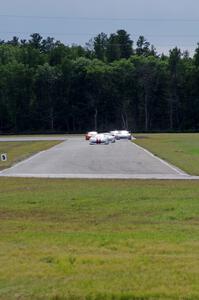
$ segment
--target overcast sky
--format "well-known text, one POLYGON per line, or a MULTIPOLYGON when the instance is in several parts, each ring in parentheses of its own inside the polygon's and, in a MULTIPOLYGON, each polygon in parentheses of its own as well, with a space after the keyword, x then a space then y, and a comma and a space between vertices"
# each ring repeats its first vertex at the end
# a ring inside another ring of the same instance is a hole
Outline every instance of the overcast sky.
POLYGON ((135 42, 139 35, 143 35, 156 47, 159 52, 166 52, 173 47, 177 46, 184 50, 188 49, 192 54, 199 40, 199 0, 100 0, 25 0, 0 0, 0 39, 9 40, 15 35, 22 39, 27 38, 31 33, 38 32, 44 37, 49 35, 67 44, 77 43, 83 45, 91 38, 100 32, 111 33, 119 29, 125 29, 131 36, 135 42))

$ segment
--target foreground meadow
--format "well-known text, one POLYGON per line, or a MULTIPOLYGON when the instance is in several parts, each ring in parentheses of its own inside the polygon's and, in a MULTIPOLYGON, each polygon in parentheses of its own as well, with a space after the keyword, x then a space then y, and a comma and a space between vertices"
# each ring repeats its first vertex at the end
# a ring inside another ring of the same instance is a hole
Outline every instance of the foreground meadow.
POLYGON ((191 300, 199 299, 199 183, 195 181, 162 181, 82 180, 55 180, 0 178, 0 299, 43 299, 99 299, 126 299, 182 299, 191 300))
POLYGON ((136 139, 134 142, 139 145, 147 149, 159 157, 167 161, 180 168, 191 175, 199 175, 199 133, 195 133, 191 134, 191 133, 186 134, 180 133, 176 134, 170 133, 172 134, 135 134, 136 139))

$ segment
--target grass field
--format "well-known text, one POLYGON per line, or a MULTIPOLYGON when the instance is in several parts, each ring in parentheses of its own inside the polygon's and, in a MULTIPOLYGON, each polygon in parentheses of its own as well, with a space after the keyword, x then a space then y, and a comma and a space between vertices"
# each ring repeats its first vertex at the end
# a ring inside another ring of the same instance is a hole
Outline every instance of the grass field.
POLYGON ((24 142, 0 142, 0 154, 5 153, 7 153, 8 160, 4 162, 0 161, 0 170, 7 168, 13 165, 13 164, 25 159, 30 156, 40 151, 42 151, 52 147, 52 146, 56 145, 60 143, 60 141, 38 141, 30 142, 32 141, 28 141, 24 142))
POLYGON ((192 134, 137 134, 133 135, 137 138, 134 142, 143 147, 149 150, 154 154, 171 163, 179 167, 179 168, 192 175, 199 175, 199 133, 192 134))
POLYGON ((110 180, 105 181, 97 180, 55 180, 0 178, 0 300, 27 299, 84 299, 91 300, 110 299, 115 300, 140 299, 144 300, 155 299, 195 300, 199 298, 199 183, 195 181, 132 181, 110 180))

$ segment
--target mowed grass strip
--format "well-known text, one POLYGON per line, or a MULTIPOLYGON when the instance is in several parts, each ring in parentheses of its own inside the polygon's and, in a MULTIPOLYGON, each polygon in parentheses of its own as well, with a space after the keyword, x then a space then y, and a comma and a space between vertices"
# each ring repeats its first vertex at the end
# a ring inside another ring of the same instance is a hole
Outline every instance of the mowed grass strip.
POLYGON ((0 170, 11 167, 12 165, 29 157, 41 151, 46 150, 60 143, 60 141, 27 141, 23 142, 19 141, 20 142, 0 142, 0 154, 7 153, 7 161, 3 162, 4 161, 0 161, 0 170))
POLYGON ((137 139, 133 142, 147 149, 159 157, 175 165, 186 172, 192 175, 199 175, 199 133, 193 134, 134 134, 137 139))
POLYGON ((0 178, 0 299, 80 299, 84 300, 115 299, 121 300, 134 299, 187 299, 191 300, 199 299, 199 185, 197 181, 154 181, 90 180, 10 179, 0 178))

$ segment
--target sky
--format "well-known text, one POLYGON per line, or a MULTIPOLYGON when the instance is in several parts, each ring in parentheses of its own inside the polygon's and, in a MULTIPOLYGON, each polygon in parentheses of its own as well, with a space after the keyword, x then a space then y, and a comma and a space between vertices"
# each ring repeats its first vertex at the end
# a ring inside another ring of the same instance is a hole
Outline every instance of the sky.
POLYGON ((159 53, 168 53, 169 49, 177 46, 184 50, 188 50, 192 56, 199 40, 199 0, 98 0, 16 0, 0 0, 0 39, 4 40, 8 40, 17 35, 21 39, 28 39, 31 34, 36 32, 41 34, 44 38, 50 36, 68 45, 75 44, 79 44, 83 46, 93 37, 102 32, 109 34, 115 32, 119 29, 125 29, 130 35, 135 44, 139 35, 144 35, 149 42, 154 45, 159 53))

